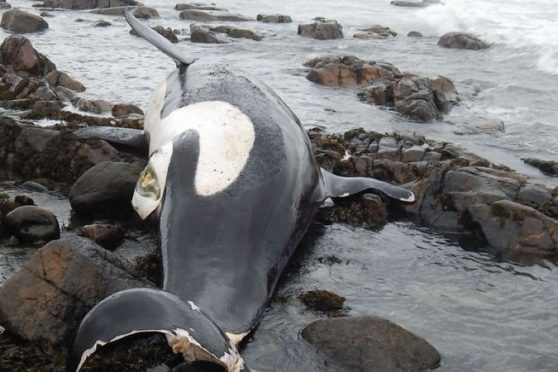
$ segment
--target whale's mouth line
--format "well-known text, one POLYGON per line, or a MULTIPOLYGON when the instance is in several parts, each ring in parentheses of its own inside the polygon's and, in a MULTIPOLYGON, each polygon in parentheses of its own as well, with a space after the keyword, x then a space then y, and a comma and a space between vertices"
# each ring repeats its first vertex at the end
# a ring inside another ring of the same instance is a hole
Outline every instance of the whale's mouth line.
POLYGON ((129 336, 145 333, 160 333, 165 335, 167 342, 169 346, 175 354, 181 354, 186 361, 203 361, 213 363, 222 366, 229 372, 238 372, 244 369, 244 362, 237 349, 236 344, 232 344, 231 348, 220 357, 212 353, 205 348, 187 331, 183 329, 178 328, 173 330, 160 329, 158 330, 136 330, 125 334, 119 335, 106 342, 101 340, 97 340, 92 347, 84 351, 81 356, 79 364, 76 371, 80 370, 85 362, 98 348, 123 339, 129 336))

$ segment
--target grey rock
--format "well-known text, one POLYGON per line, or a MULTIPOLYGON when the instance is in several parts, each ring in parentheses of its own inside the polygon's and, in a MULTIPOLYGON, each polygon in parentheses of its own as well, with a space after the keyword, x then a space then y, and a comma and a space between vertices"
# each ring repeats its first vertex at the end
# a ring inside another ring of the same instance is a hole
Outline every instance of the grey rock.
POLYGON ((362 32, 359 32, 353 35, 354 38, 366 40, 371 39, 385 39, 391 37, 397 36, 397 33, 388 27, 380 25, 374 25, 364 29, 358 29, 362 32))
POLYGON ((60 71, 56 70, 50 72, 46 77, 49 83, 54 86, 61 86, 72 90, 76 92, 84 92, 86 89, 84 85, 78 81, 73 79, 67 74, 60 71))
POLYGON ((558 176, 558 163, 557 161, 545 160, 533 158, 523 158, 522 160, 526 163, 533 166, 537 168, 542 172, 548 175, 553 176, 558 176))
POLYGON ((439 40, 437 45, 447 48, 466 49, 477 50, 489 48, 489 44, 470 34, 461 32, 450 32, 443 35, 439 40))
POLYGON ((89 215, 104 216, 115 214, 128 214, 132 212, 131 201, 137 180, 142 169, 140 165, 124 162, 103 162, 91 168, 80 177, 71 188, 69 198, 72 209, 78 213, 89 215))
POLYGON ((159 14, 157 10, 151 7, 143 6, 141 6, 136 8, 133 12, 133 14, 136 18, 143 19, 158 18, 159 14))
POLYGON ((223 11, 227 11, 227 9, 218 7, 211 5, 199 3, 190 4, 188 3, 179 3, 175 5, 175 10, 179 11, 192 9, 197 10, 204 10, 223 11))
MULTIPOLYGON (((175 31, 170 28, 166 28, 162 26, 158 25, 151 28, 156 31, 158 33, 163 36, 168 40, 173 43, 177 43, 179 41, 176 35, 175 31)), ((129 33, 135 36, 139 36, 136 31, 132 29, 129 33)))
POLYGON ((108 8, 126 6, 136 6, 140 4, 140 3, 134 0, 44 0, 44 7, 53 8, 62 8, 67 9, 80 10, 100 8, 108 8))
POLYGON ((100 20, 93 24, 93 27, 107 27, 113 25, 109 22, 104 20, 100 20))
POLYGON ((335 20, 331 19, 319 18, 315 18, 313 23, 307 24, 303 24, 299 25, 297 31, 298 35, 305 37, 309 37, 320 40, 338 39, 342 39, 344 37, 342 31, 343 27, 335 20))
POLYGON ((190 27, 190 38, 191 42, 196 43, 202 43, 219 44, 227 42, 223 38, 219 36, 214 32, 210 30, 208 26, 204 26, 196 24, 192 24, 190 27))
POLYGON ((417 121, 425 122, 429 122, 440 117, 440 113, 436 104, 432 88, 432 82, 429 78, 412 77, 402 79, 395 85, 394 94, 394 101, 396 110, 402 114, 406 115, 417 121))
POLYGON ((2 17, 0 23, 0 27, 6 30, 17 33, 30 33, 42 31, 49 27, 48 23, 41 17, 18 9, 12 9, 14 10, 9 10, 2 14, 2 17))
POLYGON ((239 14, 230 13, 225 11, 205 11, 199 10, 192 9, 188 10, 185 10, 180 13, 180 18, 182 19, 200 22, 222 21, 231 22, 249 21, 253 21, 253 19, 239 14))
POLYGON ((410 31, 407 35, 407 37, 412 37, 419 38, 423 37, 423 34, 417 31, 410 31))
POLYGON ((289 23, 293 22, 291 17, 287 15, 277 14, 269 14, 271 15, 263 14, 258 14, 256 20, 265 23, 289 23))
POLYGON ((438 351, 424 339, 417 336, 386 319, 372 316, 336 318, 316 321, 305 328, 302 332, 302 337, 314 346, 329 359, 341 364, 349 370, 362 371, 402 372, 423 371, 435 368, 440 364, 441 357, 438 351))
POLYGON ((6 215, 6 223, 13 234, 17 236, 20 240, 33 243, 38 242, 46 242, 60 237, 60 231, 59 224, 55 216, 50 212, 35 206, 24 205, 15 209, 6 215))
POLYGON ((527 184, 519 191, 516 202, 537 208, 538 208, 545 203, 552 200, 552 194, 551 190, 547 189, 546 187, 532 184, 527 184))

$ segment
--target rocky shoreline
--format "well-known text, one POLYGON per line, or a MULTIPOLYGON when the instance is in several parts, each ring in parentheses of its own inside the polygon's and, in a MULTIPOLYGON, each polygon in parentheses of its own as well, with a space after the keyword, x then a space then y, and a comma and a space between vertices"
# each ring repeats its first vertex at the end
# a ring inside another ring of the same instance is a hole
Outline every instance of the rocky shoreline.
MULTIPOLYGON (((124 238, 134 230, 145 236, 149 234, 132 212, 129 203, 137 177, 147 160, 126 148, 117 148, 100 139, 79 137, 74 131, 87 126, 106 125, 118 127, 143 128, 143 111, 133 105, 86 99, 79 96, 87 87, 59 70, 23 36, 14 35, 6 38, 0 47, 0 106, 18 112, 12 117, 0 115, 0 175, 3 180, 34 183, 41 191, 55 190, 69 199, 76 222, 68 226, 60 226, 51 213, 23 195, 12 198, 0 193, 0 244, 16 246, 31 244, 37 252, 0 287, 0 324, 5 330, 0 333, 0 365, 14 370, 57 371, 64 368, 67 351, 80 320, 92 306, 110 294, 126 288, 160 286, 160 270, 155 243, 148 243, 145 252, 131 262, 118 253, 124 238), (57 120, 55 127, 43 128, 33 123, 44 119, 57 120)), ((379 195, 368 193, 326 204, 315 219, 322 224, 343 223, 377 230, 390 221, 410 219, 418 225, 476 240, 492 254, 505 258, 532 257, 554 260, 558 259, 558 187, 552 189, 536 183, 504 166, 497 165, 456 145, 419 136, 354 129, 337 135, 315 128, 308 131, 317 159, 324 168, 338 175, 372 177, 405 186, 417 194, 417 202, 407 207, 390 202, 379 195)), ((389 321, 373 317, 352 317, 343 304, 345 299, 322 289, 299 294, 300 308, 341 319, 320 320, 308 326, 301 335, 325 354, 324 358, 358 369, 366 365, 382 365, 383 370, 422 370, 438 367, 442 358, 432 345, 389 321), (329 333, 334 327, 342 337, 333 343, 329 333), (358 356, 346 346, 347 341, 357 345, 358 356), (377 342, 372 346, 366 343, 371 337, 377 342)), ((317 58, 307 63, 309 81, 328 86, 361 87, 359 98, 368 103, 394 107, 397 112, 425 122, 437 119, 460 101, 456 88, 449 79, 442 77, 427 78, 401 72, 392 64, 345 56, 317 58)), ((171 352, 162 337, 148 336, 126 341, 104 349, 88 362, 85 371, 107 371, 144 370, 149 367, 162 366, 173 371, 207 370, 202 366, 189 364, 171 352)), ((192 42, 196 42, 195 32, 201 32, 201 42, 226 42, 217 33, 259 41, 263 36, 246 29, 191 25, 192 42)), ((299 35, 321 39, 343 38, 342 28, 337 21, 319 18, 309 25, 298 26, 299 35)), ((239 14, 233 18, 222 9, 198 5, 191 8, 177 6, 181 19, 245 21, 239 14)), ((58 1, 45 1, 44 7, 79 9, 103 8, 99 2, 58 1)), ((258 20, 268 23, 288 23, 291 17, 284 15, 262 15, 258 20)), ((138 5, 133 1, 107 1, 108 8, 138 5)), ((377 28, 371 32, 394 36, 389 30, 377 28)), ((144 9, 145 17, 157 17, 156 13, 144 9)), ((169 29, 160 29, 170 38, 176 34, 169 29)), ((553 164, 540 167, 554 169, 553 164)))

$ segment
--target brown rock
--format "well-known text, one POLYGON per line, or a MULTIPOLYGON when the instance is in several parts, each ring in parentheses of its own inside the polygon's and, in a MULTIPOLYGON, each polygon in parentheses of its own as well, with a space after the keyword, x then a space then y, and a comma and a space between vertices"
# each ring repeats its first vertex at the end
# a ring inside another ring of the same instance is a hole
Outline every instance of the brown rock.
MULTIPOLYGON (((166 28, 162 26, 158 25, 151 28, 163 36, 168 40, 173 43, 177 43, 178 39, 175 32, 170 28, 166 28)), ((135 36, 139 36, 136 31, 132 29, 129 33, 135 36)))
POLYGON ((124 237, 124 230, 121 225, 101 224, 92 224, 83 226, 79 231, 80 235, 86 237, 90 239, 104 248, 109 250, 113 250, 119 246, 122 242, 124 237))
POLYGON ((477 50, 489 48, 489 44, 472 35, 467 33, 457 32, 450 32, 443 35, 438 41, 438 45, 447 48, 468 49, 477 50))
POLYGON ((4 13, 0 22, 0 25, 3 29, 17 33, 27 33, 38 32, 46 29, 49 27, 47 22, 41 17, 18 9, 12 9, 14 10, 9 10, 4 13))
POLYGON ((133 15, 137 18, 143 19, 158 18, 159 14, 157 10, 151 7, 144 6, 140 6, 133 11, 133 15))
POLYGON ((276 14, 268 15, 262 14, 258 14, 256 20, 265 23, 290 23, 292 22, 292 18, 290 16, 286 15, 276 14))
POLYGON ((127 117, 133 114, 143 115, 144 114, 142 110, 138 107, 132 104, 127 104, 121 103, 123 104, 117 104, 113 106, 112 111, 112 115, 117 118, 127 117))
POLYGON ((53 344, 63 344, 74 333, 84 315, 98 302, 112 294, 125 289, 149 286, 149 284, 139 279, 139 275, 124 261, 118 256, 98 246, 89 240, 77 237, 68 237, 63 239, 51 242, 42 248, 14 275, 0 288, 0 322, 9 332, 29 341, 47 341, 53 344))
POLYGON ((375 371, 390 372, 416 372, 429 370, 437 367, 440 363, 441 357, 437 350, 425 340, 400 327, 388 320, 372 316, 362 316, 360 317, 336 318, 316 321, 305 328, 302 332, 302 337, 314 346, 330 360, 337 362, 351 370, 369 372, 375 371))
POLYGON ((6 215, 6 223, 14 235, 16 235, 20 240, 33 243, 36 242, 46 242, 60 237, 60 230, 58 222, 55 216, 50 212, 35 206, 24 205, 15 209, 6 215))
POLYGON ((306 306, 309 309, 317 311, 328 312, 333 312, 342 310, 346 298, 339 296, 334 293, 324 290, 313 290, 300 294, 298 297, 306 306))
POLYGON ((43 76, 56 69, 56 66, 45 56, 37 52, 33 47, 30 41, 25 37, 18 35, 10 35, 5 39, 0 47, 0 54, 2 64, 11 66, 12 70, 26 72, 38 76, 43 76))
POLYGON ((343 27, 335 20, 318 17, 314 19, 314 22, 310 24, 303 24, 299 25, 297 31, 298 35, 305 37, 309 37, 320 40, 337 39, 341 39, 344 37, 342 31, 343 27))
POLYGON ((196 24, 190 24, 190 38, 191 42, 196 43, 202 43, 219 44, 227 42, 220 37, 214 32, 210 30, 208 26, 203 26, 196 24))
POLYGON ((50 84, 56 86, 61 86, 72 90, 76 92, 83 92, 86 90, 85 86, 81 83, 73 79, 67 74, 63 72, 55 70, 50 72, 46 77, 50 84))
POLYGON ((231 13, 223 11, 206 11, 191 9, 189 10, 185 10, 180 13, 180 18, 188 20, 201 22, 222 21, 232 22, 245 21, 252 21, 253 19, 242 15, 236 14, 231 13))

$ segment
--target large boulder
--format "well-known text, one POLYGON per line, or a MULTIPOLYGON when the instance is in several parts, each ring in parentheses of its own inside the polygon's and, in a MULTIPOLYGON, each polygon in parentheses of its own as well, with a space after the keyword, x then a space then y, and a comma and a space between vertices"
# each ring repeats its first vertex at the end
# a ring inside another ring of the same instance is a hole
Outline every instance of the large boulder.
POLYGON ((480 231, 490 246, 505 254, 525 254, 546 257, 558 257, 558 220, 549 217, 531 207, 508 200, 501 200, 490 204, 478 204, 472 205, 468 208, 466 217, 469 224, 480 231))
POLYGON ((179 15, 181 19, 200 22, 222 21, 229 22, 252 21, 254 19, 238 14, 236 14, 225 11, 207 11, 192 9, 182 11, 179 15))
POLYGON ((316 321, 305 328, 302 332, 302 337, 314 346, 329 359, 341 364, 349 370, 362 371, 402 372, 423 371, 435 368, 440 364, 441 357, 438 351, 424 339, 413 334, 388 320, 373 316, 361 316, 359 317, 337 318, 316 321))
POLYGON ((344 37, 342 31, 343 27, 336 20, 319 17, 312 20, 315 22, 308 24, 299 24, 297 32, 299 36, 308 37, 320 40, 338 39, 342 39, 344 37))
POLYGON ((227 43, 222 37, 218 35, 207 26, 195 24, 190 24, 190 38, 191 42, 196 43, 201 43, 216 44, 227 43))
POLYGON ((291 17, 287 15, 277 14, 258 14, 256 20, 265 23, 289 23, 293 22, 291 17))
POLYGON ((2 64, 8 66, 16 72, 24 72, 32 75, 43 76, 56 69, 55 64, 50 61, 47 57, 37 52, 33 47, 30 41, 22 35, 11 35, 4 39, 4 40, 0 47, 0 56, 2 64))
POLYGON ((72 208, 75 212, 88 215, 94 215, 103 216, 115 214, 128 214, 132 212, 131 201, 134 192, 135 186, 142 169, 140 165, 132 163, 120 162, 103 162, 91 168, 80 177, 71 188, 69 198, 72 208))
POLYGON ((309 80, 318 84, 329 86, 342 86, 347 87, 359 85, 367 85, 383 78, 392 80, 400 74, 399 70, 389 63, 384 63, 373 61, 365 61, 353 56, 333 57, 320 57, 309 60, 304 65, 311 68, 306 77, 309 80))
POLYGON ((39 207, 29 205, 25 205, 15 209, 6 215, 5 219, 6 225, 10 228, 11 232, 15 235, 22 241, 33 243, 40 242, 46 242, 60 238, 60 230, 58 220, 54 214, 39 207))
POLYGON ((51 71, 46 77, 49 83, 54 86, 61 86, 67 88, 76 92, 84 92, 86 89, 84 85, 78 81, 73 79, 67 74, 56 70, 57 71, 51 71))
POLYGON ((18 9, 13 9, 5 12, 2 16, 0 23, 0 27, 8 31, 19 33, 29 33, 43 31, 49 27, 48 23, 41 17, 18 9))
POLYGON ((397 111, 417 121, 428 122, 439 118, 440 114, 434 98, 432 87, 432 82, 429 78, 413 77, 400 79, 395 85, 394 92, 394 103, 397 111))
POLYGON ((466 49, 477 50, 489 48, 489 44, 474 36, 470 34, 461 32, 450 32, 443 35, 438 41, 438 45, 447 48, 466 49))
POLYGON ((140 5, 140 3, 134 0, 44 0, 44 7, 57 8, 61 8, 79 10, 99 8, 107 8, 125 6, 131 6, 140 5))
POLYGON ((149 286, 129 264, 118 256, 98 246, 89 240, 73 236, 50 242, 35 253, 27 263, 0 288, 0 323, 7 331, 28 341, 47 341, 53 344, 64 344, 76 330, 81 320, 94 305, 108 296, 119 291, 131 288, 149 286))

